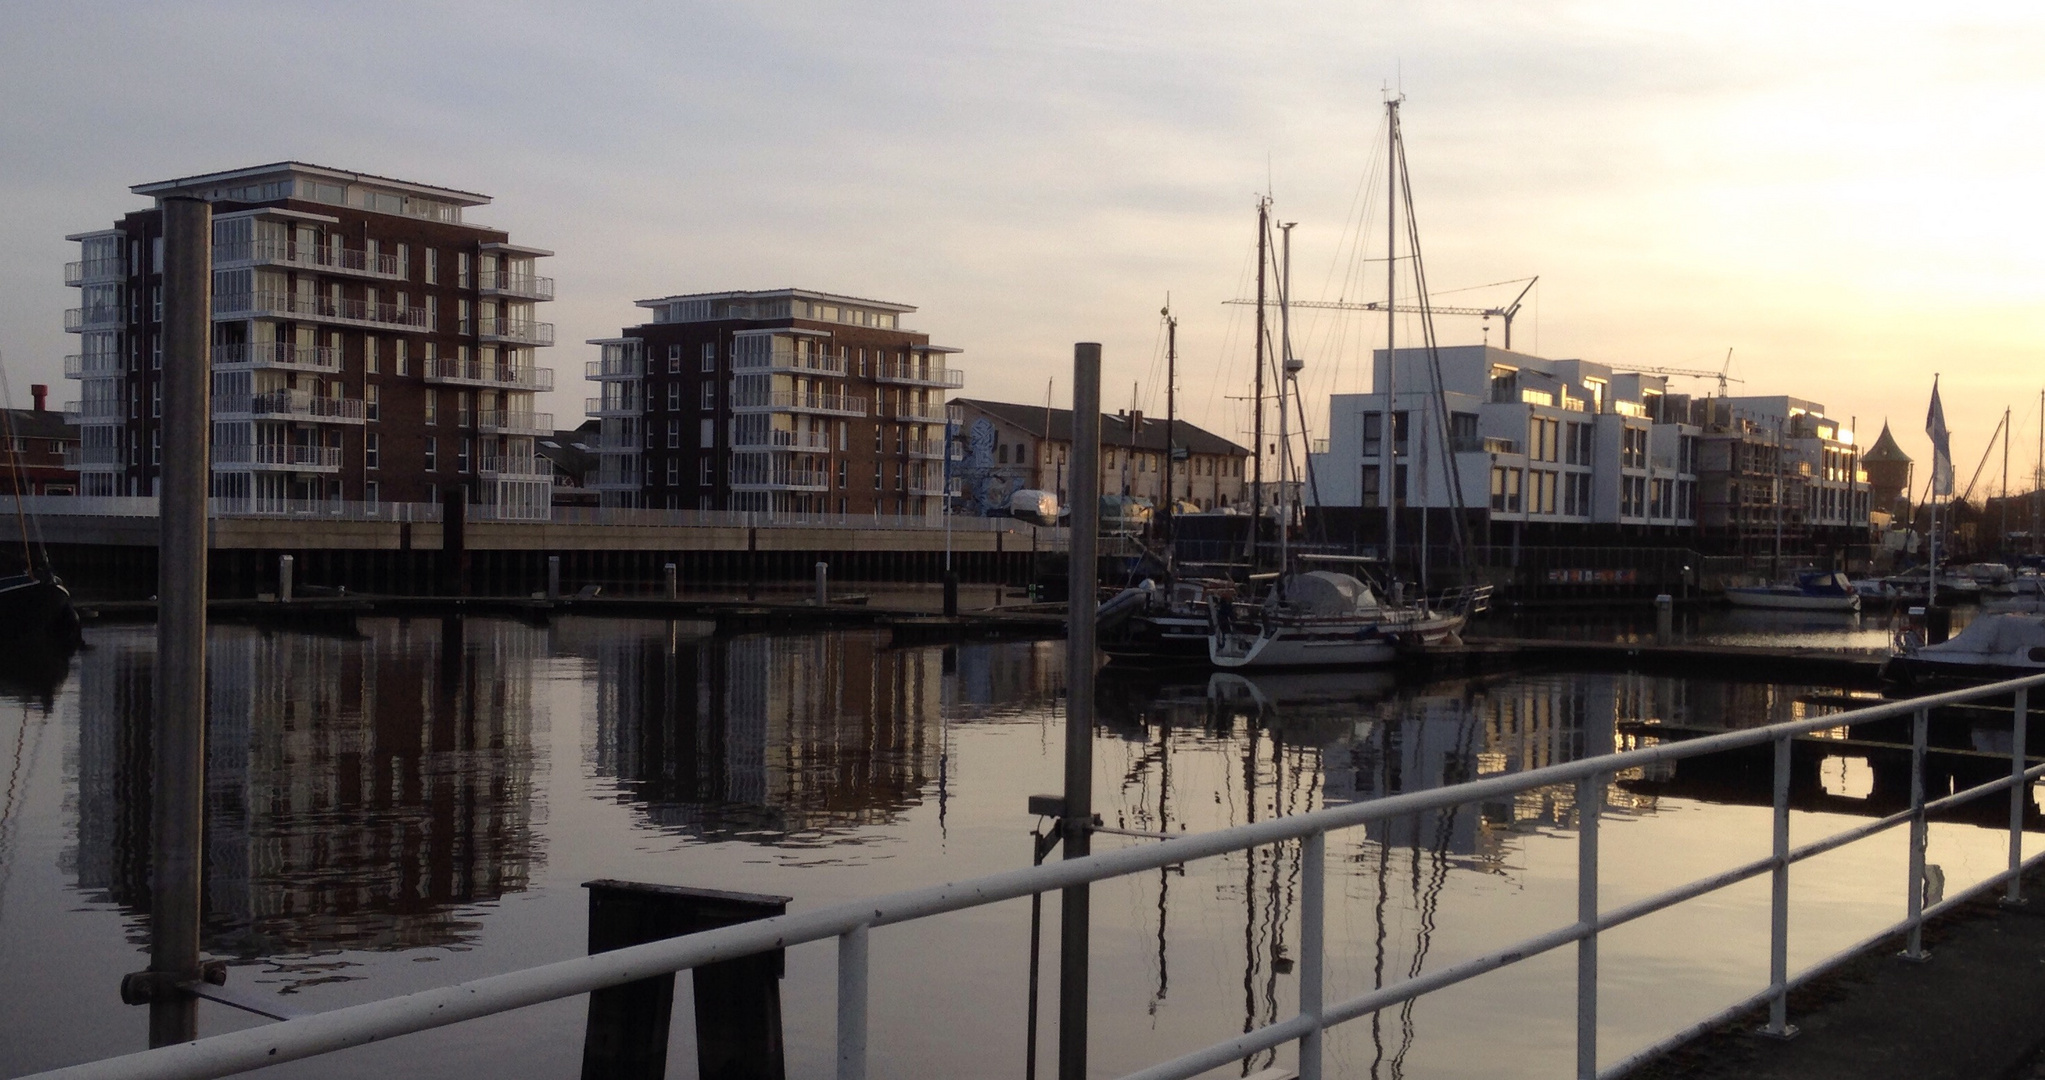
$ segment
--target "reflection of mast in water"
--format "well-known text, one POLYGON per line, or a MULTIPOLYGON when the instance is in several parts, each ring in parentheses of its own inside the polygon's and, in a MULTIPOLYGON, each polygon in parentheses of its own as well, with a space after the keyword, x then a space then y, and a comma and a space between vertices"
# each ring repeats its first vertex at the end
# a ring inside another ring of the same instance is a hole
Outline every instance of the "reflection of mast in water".
MULTIPOLYGON (((1168 866, 1159 868, 1157 908, 1157 986, 1148 1010, 1153 1017, 1167 996, 1169 983, 1167 945, 1168 904, 1169 884, 1173 867, 1168 866)), ((1171 755, 1173 732, 1170 716, 1166 713, 1160 726, 1159 745, 1159 786, 1157 831, 1165 834, 1170 832, 1169 799, 1171 780, 1171 755)))
MULTIPOLYGON (((1411 850, 1414 903, 1420 919, 1413 957, 1407 974, 1409 979, 1422 975, 1436 923, 1441 895, 1445 886, 1449 865, 1447 855, 1460 805, 1437 811, 1437 827, 1430 855, 1429 879, 1424 890, 1420 887, 1420 854, 1417 839, 1411 850)), ((1410 998, 1402 1003, 1400 1012, 1401 1044, 1391 1063, 1391 1073, 1394 1078, 1403 1076, 1403 1064, 1416 1036, 1413 1014, 1417 999, 1410 998)), ((1475 777, 1463 774, 1463 764, 1470 760, 1472 739, 1476 732, 1476 724, 1466 721, 1462 726, 1458 752, 1446 765, 1443 785, 1465 782, 1475 777)))
POLYGON ((4 798, 0 803, 0 925, 4 925, 4 903, 7 889, 16 860, 13 853, 15 835, 18 831, 18 817, 21 805, 26 801, 26 776, 33 776, 47 726, 48 712, 46 707, 38 723, 35 741, 29 745, 26 740, 30 719, 29 708, 24 703, 21 722, 12 751, 4 798))

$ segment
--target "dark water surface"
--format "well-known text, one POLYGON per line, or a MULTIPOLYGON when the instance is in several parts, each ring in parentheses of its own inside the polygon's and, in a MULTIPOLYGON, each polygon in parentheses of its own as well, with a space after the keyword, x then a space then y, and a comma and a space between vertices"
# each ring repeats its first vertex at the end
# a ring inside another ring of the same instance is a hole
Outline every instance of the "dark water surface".
MULTIPOLYGON (((893 649, 884 633, 711 637, 688 623, 563 618, 546 627, 496 619, 362 620, 360 636, 212 629, 206 948, 232 963, 231 984, 317 1011, 581 954, 586 934, 584 880, 618 878, 790 895, 797 909, 1028 864, 1027 795, 1060 787, 1062 644, 1053 642, 893 649)), ((1682 731, 1759 724, 1836 708, 1827 689, 1606 674, 1525 674, 1412 686, 1381 676, 1128 676, 1104 671, 1094 798, 1108 824, 1148 831, 1200 830, 1557 762, 1682 731)), ((18 691, 0 701, 0 1074, 13 1075, 144 1047, 147 1015, 118 1003, 119 976, 146 966, 152 627, 101 627, 53 696, 18 691)), ((1094 1073, 1111 1077, 1290 1014, 1296 989, 1298 849, 1285 845, 1120 880, 1095 887, 1094 1073)), ((1329 1000, 1449 964, 1574 919, 1574 791, 1559 787, 1329 838, 1329 1000)), ((1016 1077, 1022 1073, 1029 904, 1019 901, 876 931, 872 941, 874 1076, 1016 1077)), ((1561 950, 1330 1034, 1333 1076, 1566 1075, 1573 1060, 1574 954, 1561 950)), ((1603 1043, 1607 1061, 1759 988, 1766 976, 1766 879, 1613 931, 1603 942, 1603 1043)), ((1608 907, 1767 853, 1766 777, 1685 763, 1654 775, 1625 775, 1608 797, 1602 884, 1608 907)), ((275 1075, 576 1076, 585 1003, 575 999, 272 1070, 275 1075)), ((1792 963, 1810 963, 1902 914, 1905 837, 1895 831, 1796 869, 1792 963)), ((828 943, 791 949, 783 985, 790 1076, 828 1075, 833 1054, 834 948, 828 943)), ((1890 805, 1880 771, 1847 749, 1812 769, 1793 829, 1798 842, 1890 805)), ((1933 826, 1930 854, 1954 889, 2000 869, 2003 834, 1961 822, 1933 826)), ((670 1076, 695 1075, 685 1005, 679 1013, 670 1076)), ((1056 903, 1047 904, 1046 1014, 1054 1014, 1056 903)), ((247 1027, 257 1019, 205 1004, 202 1033, 247 1027)), ((1102 836, 1096 850, 1149 841, 1102 836)))

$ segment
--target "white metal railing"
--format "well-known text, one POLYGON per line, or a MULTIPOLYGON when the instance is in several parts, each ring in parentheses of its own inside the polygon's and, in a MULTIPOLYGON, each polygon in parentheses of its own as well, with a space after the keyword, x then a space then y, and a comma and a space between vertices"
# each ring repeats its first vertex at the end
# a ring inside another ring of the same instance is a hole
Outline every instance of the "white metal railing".
MULTIPOLYGON (((772 461, 757 465, 743 464, 742 457, 732 467, 731 484, 735 489, 760 490, 821 491, 829 489, 830 475, 827 470, 794 465, 784 461, 772 461)), ((769 455, 746 455, 743 457, 766 457, 769 455)))
POLYGON ((116 305, 102 305, 90 307, 67 309, 64 314, 64 327, 67 332, 77 332, 92 329, 117 328, 124 324, 125 318, 122 307, 116 305))
POLYGON ((732 362, 734 372, 754 373, 781 372, 842 376, 847 373, 846 361, 842 356, 826 351, 806 355, 771 352, 762 357, 735 356, 732 362))
POLYGON ((289 444, 246 444, 242 445, 215 445, 212 451, 213 467, 232 466, 273 467, 313 470, 339 469, 341 462, 341 450, 335 447, 289 444))
POLYGON ((483 292, 551 302, 555 296, 555 281, 552 277, 502 271, 482 272, 478 274, 478 288, 483 292))
POLYGON ((905 452, 908 457, 918 459, 942 460, 945 456, 946 444, 942 439, 912 439, 905 442, 905 452))
POLYGON ((947 408, 943 403, 920 404, 909 402, 901 402, 892 404, 884 404, 882 408, 883 415, 893 418, 933 423, 945 423, 948 418, 947 408))
POLYGON ((474 319, 476 333, 484 340, 508 342, 536 346, 552 346, 555 342, 555 326, 550 323, 497 317, 474 319))
POLYGON ((477 473, 485 478, 552 478, 552 463, 535 455, 520 455, 485 453, 479 455, 477 473))
POLYGON ((772 429, 764 433, 742 433, 734 436, 730 447, 735 450, 789 450, 830 451, 833 443, 831 433, 823 431, 813 431, 803 432, 772 429))
POLYGON ((220 344, 212 346, 211 360, 215 367, 263 367, 333 373, 342 370, 340 350, 327 346, 302 345, 289 342, 252 342, 248 343, 220 344))
POLYGON ((964 387, 964 372, 960 369, 947 367, 941 364, 926 364, 920 365, 898 361, 890 361, 879 364, 875 377, 879 382, 959 389, 964 387))
POLYGON ((517 434, 550 435, 555 433, 552 414, 528 411, 484 409, 477 412, 476 428, 480 433, 493 434, 517 434))
POLYGON ((145 1080, 225 1076, 586 993, 666 973, 814 942, 837 942, 837 1076, 866 1077, 870 933, 872 929, 1283 843, 1301 845, 1298 1013, 1129 1075, 1129 1080, 1183 1080, 1291 1042, 1298 1046, 1300 1080, 1321 1080, 1324 1031, 1569 944, 1577 945, 1577 1078, 1617 1077, 1697 1034, 1766 1004, 1771 1034, 1788 1035, 1787 998, 1791 989, 1895 934, 1905 934, 1905 957, 1923 959, 1923 921, 2000 885, 2018 901, 2022 871, 2045 857, 2021 858, 2022 822, 2028 788, 2045 766, 2028 767, 2025 745, 2029 690, 2045 684, 2045 675, 1820 717, 1648 747, 1301 814, 956 882, 862 899, 557 962, 40 1074, 42 1080, 145 1080), (1326 834, 1565 784, 1575 785, 1578 814, 1577 920, 1520 941, 1332 1004, 1325 997, 1324 941, 1326 834), (1769 983, 1758 993, 1600 1071, 1597 1064, 1598 940, 1603 931, 1765 874, 1772 883, 1769 983), (1759 745, 1774 750, 1772 854, 1608 910, 1599 902, 1599 823, 1607 786, 1619 772, 1759 745), (1793 848, 1790 843, 1791 745, 1797 736, 1868 721, 1906 717, 1912 721, 1911 808, 1793 848), (1789 866, 1906 823, 1911 831, 1904 920, 1792 977, 1788 969, 1789 866), (2005 697, 2013 701, 2010 775, 1932 801, 1926 798, 1925 769, 1929 712, 1940 706, 2005 697), (2000 791, 2009 791, 2009 852, 2006 869, 1933 905, 1923 902, 1928 815, 2000 791))
POLYGON ((126 260, 122 256, 66 262, 64 274, 64 285, 74 287, 85 284, 119 281, 127 277, 126 260))
POLYGON ((248 395, 222 395, 213 400, 213 409, 216 416, 242 415, 342 422, 362 422, 365 416, 364 400, 360 399, 331 397, 312 394, 308 391, 284 389, 248 395))
POLYGON ((406 331, 431 331, 433 327, 428 308, 336 298, 330 295, 273 291, 258 291, 249 293, 215 294, 214 315, 244 317, 287 316, 365 327, 406 331))
POLYGON ((74 354, 65 356, 64 373, 66 378, 84 378, 123 375, 125 371, 124 358, 117 354, 102 353, 98 354, 74 354))
POLYGON ((585 379, 594 380, 639 378, 644 376, 646 366, 643 359, 634 358, 610 358, 585 362, 585 379))
POLYGON ((67 401, 62 411, 68 423, 76 424, 84 421, 122 419, 126 413, 126 405, 118 399, 85 401, 67 401))
POLYGON ((216 267, 246 264, 281 265, 304 269, 355 274, 390 280, 403 280, 405 270, 394 253, 379 253, 372 256, 365 250, 341 248, 319 244, 301 244, 286 240, 252 240, 216 245, 214 255, 216 267))
POLYGON ((422 363, 422 375, 432 382, 545 392, 554 389, 554 370, 549 368, 514 366, 500 363, 487 365, 480 360, 436 359, 422 363))
POLYGON ((369 502, 319 499, 231 498, 214 497, 209 500, 209 512, 212 517, 298 518, 334 521, 368 521, 429 522, 441 520, 441 507, 435 503, 399 502, 369 502))
POLYGON ((585 416, 598 418, 613 417, 633 417, 641 414, 646 410, 636 394, 629 394, 607 402, 601 397, 585 398, 585 416))
POLYGON ((102 470, 109 467, 124 466, 125 460, 122 450, 117 447, 91 447, 73 445, 64 447, 62 452, 64 468, 75 470, 84 469, 102 470))
POLYGON ((734 395, 732 405, 733 411, 763 411, 810 412, 862 417, 867 415, 867 399, 828 393, 788 391, 772 391, 764 393, 734 395))

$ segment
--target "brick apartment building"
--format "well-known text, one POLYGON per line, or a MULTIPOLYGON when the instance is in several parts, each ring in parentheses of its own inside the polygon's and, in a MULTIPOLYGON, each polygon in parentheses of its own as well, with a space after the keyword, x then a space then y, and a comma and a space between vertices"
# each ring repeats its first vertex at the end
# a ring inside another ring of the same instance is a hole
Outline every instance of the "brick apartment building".
POLYGON ((1 435, 12 441, 1 448, 8 454, 0 464, 0 472, 10 472, 8 476, 0 477, 0 496, 12 496, 17 490, 12 470, 19 469, 19 493, 27 496, 76 494, 78 477, 71 464, 77 455, 78 429, 66 423, 64 414, 47 408, 48 386, 41 384, 31 385, 33 407, 29 409, 6 409, 1 435))
POLYGON ((534 393, 552 389, 552 370, 535 366, 536 349, 553 345, 553 326, 535 319, 535 303, 553 299, 553 281, 535 274, 535 260, 551 252, 511 244, 505 232, 463 221, 463 212, 491 201, 482 195, 291 161, 140 185, 130 190, 160 203, 122 216, 111 228, 67 236, 81 245, 81 260, 66 267, 65 283, 81 290, 81 306, 66 313, 66 330, 80 335, 81 351, 66 360, 66 375, 81 381, 80 399, 66 409, 80 428, 80 494, 149 495, 160 472, 163 254, 161 198, 198 197, 213 204, 212 492, 260 511, 308 501, 432 502, 454 487, 507 516, 544 515, 550 503, 551 467, 534 454, 533 438, 553 432, 552 417, 533 412, 534 393))
POLYGON ((930 516, 940 511, 945 476, 947 391, 963 386, 963 374, 946 362, 958 349, 931 344, 928 336, 899 325, 912 306, 797 289, 679 295, 637 302, 653 320, 592 342, 603 350, 586 373, 600 388, 585 410, 600 422, 596 487, 605 506, 745 511, 792 515, 829 514, 930 516))

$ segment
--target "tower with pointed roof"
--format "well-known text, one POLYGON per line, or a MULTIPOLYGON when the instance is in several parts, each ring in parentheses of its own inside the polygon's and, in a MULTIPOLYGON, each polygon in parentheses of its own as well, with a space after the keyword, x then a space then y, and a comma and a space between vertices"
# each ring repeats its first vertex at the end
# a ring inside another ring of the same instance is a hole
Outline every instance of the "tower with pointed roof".
POLYGON ((1871 507, 1876 511, 1888 511, 1907 521, 1909 510, 1908 494, 1911 486, 1913 466, 1912 460, 1895 441, 1885 420, 1880 436, 1861 458, 1867 475, 1871 497, 1871 507))

